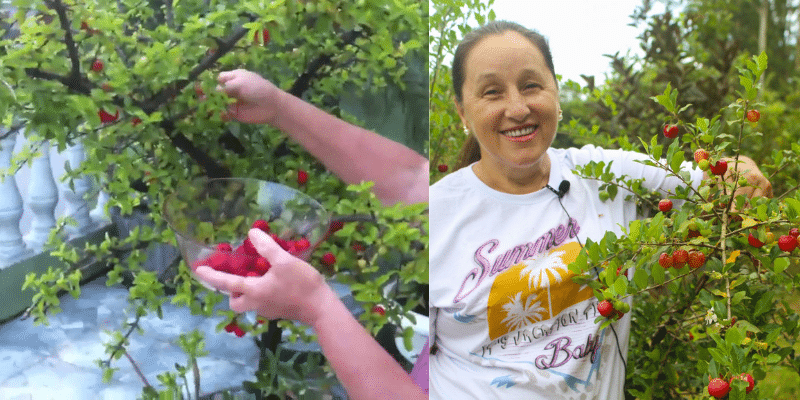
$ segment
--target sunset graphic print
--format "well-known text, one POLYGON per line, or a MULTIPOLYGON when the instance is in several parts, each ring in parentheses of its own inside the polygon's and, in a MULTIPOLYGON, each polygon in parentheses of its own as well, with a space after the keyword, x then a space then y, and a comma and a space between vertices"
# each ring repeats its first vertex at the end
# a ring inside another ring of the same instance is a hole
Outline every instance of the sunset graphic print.
POLYGON ((487 314, 490 340, 494 340, 502 336, 527 327, 550 320, 565 310, 594 296, 591 288, 585 285, 578 285, 572 281, 574 274, 568 270, 568 265, 575 260, 580 251, 579 243, 569 242, 516 264, 497 276, 494 281, 489 295, 487 314))

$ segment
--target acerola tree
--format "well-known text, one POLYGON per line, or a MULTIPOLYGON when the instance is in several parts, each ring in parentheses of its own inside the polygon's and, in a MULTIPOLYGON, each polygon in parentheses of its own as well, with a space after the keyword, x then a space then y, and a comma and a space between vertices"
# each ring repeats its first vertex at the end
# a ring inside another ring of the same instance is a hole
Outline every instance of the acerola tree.
MULTIPOLYGON (((16 13, 5 25, 7 39, 2 42, 2 79, 5 89, 0 90, 0 106, 6 122, 23 131, 32 146, 14 159, 15 166, 31 158, 45 140, 61 149, 80 140, 86 152, 86 162, 67 171, 70 177, 87 176, 110 197, 107 207, 128 216, 135 210, 147 212, 155 226, 141 226, 123 238, 111 237, 98 244, 77 249, 64 242, 63 229, 69 219, 60 220, 48 246, 69 265, 88 256, 109 264, 109 284, 125 282, 138 317, 160 310, 169 293, 173 302, 208 316, 223 297, 205 290, 191 277, 185 263, 173 265, 168 279, 141 268, 148 245, 175 242, 161 215, 163 198, 180 183, 200 176, 215 177, 242 176, 278 182, 307 192, 335 215, 353 216, 332 227, 331 235, 312 256, 311 263, 325 268, 324 273, 350 285, 366 312, 381 303, 386 315, 364 312, 363 323, 374 333, 389 320, 395 323, 412 308, 423 309, 427 278, 426 205, 381 207, 366 183, 348 187, 277 129, 222 121, 221 114, 230 100, 215 90, 218 72, 242 67, 257 71, 283 89, 353 123, 361 124, 341 106, 342 89, 357 95, 381 94, 394 87, 405 91, 417 79, 410 71, 427 47, 427 7, 416 1, 349 2, 345 1, 286 2, 193 0, 179 2, 152 0, 146 2, 45 0, 33 2, 15 1, 16 13)), ((304 330, 289 323, 245 324, 230 312, 218 328, 254 336, 263 352, 258 375, 246 388, 260 395, 307 387, 306 372, 295 372, 294 379, 277 379, 267 371, 281 329, 291 329, 296 338, 304 336, 304 330)), ((30 311, 37 321, 46 321, 48 312, 58 312, 56 291, 68 288, 78 296, 81 271, 70 267, 39 276, 29 276, 25 286, 41 292, 30 311)), ((98 362, 111 376, 114 361, 123 355, 127 336, 137 328, 137 320, 124 323, 108 347, 109 359, 98 362)), ((180 337, 189 362, 177 370, 177 376, 193 372, 204 339, 194 332, 180 337)), ((174 370, 162 375, 163 392, 181 394, 174 370)), ((156 388, 144 387, 146 396, 158 396, 156 388)), ((410 342, 411 330, 403 333, 410 342)))

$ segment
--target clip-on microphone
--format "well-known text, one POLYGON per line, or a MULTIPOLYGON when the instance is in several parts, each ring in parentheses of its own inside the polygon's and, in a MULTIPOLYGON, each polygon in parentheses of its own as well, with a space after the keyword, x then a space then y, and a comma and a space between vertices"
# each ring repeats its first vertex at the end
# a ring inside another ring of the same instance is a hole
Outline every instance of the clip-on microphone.
POLYGON ((570 182, 566 180, 562 180, 559 186, 558 190, 555 189, 548 184, 546 187, 558 196, 559 200, 561 200, 565 194, 569 191, 570 186, 570 182))

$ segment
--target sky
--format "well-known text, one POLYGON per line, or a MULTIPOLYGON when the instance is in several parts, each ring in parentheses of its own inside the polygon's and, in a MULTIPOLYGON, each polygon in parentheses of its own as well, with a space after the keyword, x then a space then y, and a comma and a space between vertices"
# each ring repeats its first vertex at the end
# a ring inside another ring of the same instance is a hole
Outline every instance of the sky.
POLYGON ((585 86, 586 82, 579 75, 594 75, 597 83, 603 82, 605 73, 610 71, 609 58, 602 55, 619 53, 623 55, 630 51, 634 54, 643 54, 637 38, 640 29, 629 26, 634 9, 642 4, 642 0, 495 0, 492 7, 498 20, 503 19, 519 23, 529 28, 537 30, 549 40, 556 73, 562 75, 562 82, 571 79, 585 86))

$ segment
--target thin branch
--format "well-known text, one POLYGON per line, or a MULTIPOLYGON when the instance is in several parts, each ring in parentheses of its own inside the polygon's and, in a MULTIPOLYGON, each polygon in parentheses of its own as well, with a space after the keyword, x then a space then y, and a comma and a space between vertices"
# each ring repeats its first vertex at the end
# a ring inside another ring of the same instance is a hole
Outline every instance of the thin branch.
POLYGON ((66 6, 63 4, 61 0, 45 0, 45 4, 56 12, 59 18, 60 25, 64 33, 65 44, 68 52, 71 65, 71 71, 70 76, 72 80, 77 80, 80 75, 80 58, 76 44, 73 38, 69 19, 68 19, 66 6))
POLYGON ((147 380, 145 376, 144 376, 136 363, 127 351, 127 350, 123 348, 124 355, 126 356, 132 365, 135 371, 140 378, 143 382, 146 387, 152 387, 147 380))

